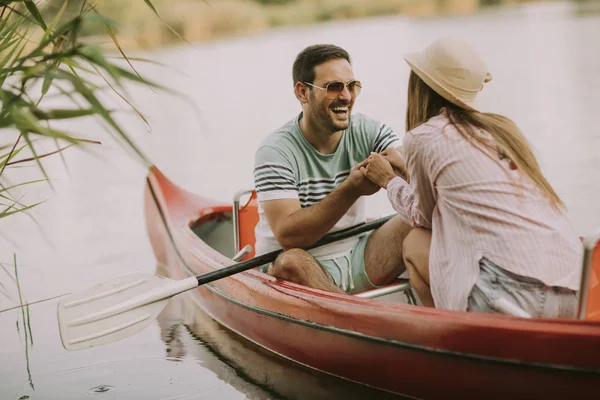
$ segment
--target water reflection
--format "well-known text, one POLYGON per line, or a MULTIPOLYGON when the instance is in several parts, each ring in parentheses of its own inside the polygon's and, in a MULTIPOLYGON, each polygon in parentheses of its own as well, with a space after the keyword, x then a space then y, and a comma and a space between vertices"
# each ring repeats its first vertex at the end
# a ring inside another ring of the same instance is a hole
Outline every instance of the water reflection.
MULTIPOLYGON (((57 300, 37 304, 31 307, 31 320, 37 333, 34 352, 29 351, 29 361, 24 357, 23 327, 20 323, 20 336, 15 330, 15 319, 21 315, 21 310, 16 309, 0 313, 0 328, 10 328, 1 330, 2 346, 0 353, 0 399, 79 400, 93 396, 99 396, 103 399, 159 399, 163 400, 186 399, 247 399, 246 393, 251 393, 253 398, 269 398, 262 389, 249 383, 233 386, 216 377, 211 371, 216 367, 208 367, 193 356, 186 356, 175 351, 165 357, 165 343, 159 339, 161 330, 157 322, 135 336, 108 345, 79 351, 67 351, 62 348, 56 320, 57 300), (31 366, 31 375, 27 372, 30 360, 31 366), (29 384, 29 380, 35 381, 35 388, 29 384)), ((184 348, 183 344, 177 344, 168 337, 179 338, 182 334, 169 334, 167 329, 164 338, 176 348, 184 348)), ((215 365, 227 365, 213 356, 215 365)))
MULTIPOLYGON (((220 325, 207 315, 196 301, 192 292, 188 292, 173 298, 157 319, 160 330, 160 335, 166 346, 166 355, 173 360, 183 360, 191 357, 215 373, 220 378, 242 392, 246 392, 249 382, 264 390, 273 398, 300 399, 323 399, 342 398, 351 400, 371 398, 386 399, 402 399, 403 397, 373 389, 301 366, 276 355, 253 343, 220 325)), ((157 267, 157 274, 169 277, 168 272, 165 268, 157 267)))
POLYGON ((104 393, 115 390, 115 388, 109 385, 101 385, 90 389, 88 393, 93 394, 99 394, 104 393))

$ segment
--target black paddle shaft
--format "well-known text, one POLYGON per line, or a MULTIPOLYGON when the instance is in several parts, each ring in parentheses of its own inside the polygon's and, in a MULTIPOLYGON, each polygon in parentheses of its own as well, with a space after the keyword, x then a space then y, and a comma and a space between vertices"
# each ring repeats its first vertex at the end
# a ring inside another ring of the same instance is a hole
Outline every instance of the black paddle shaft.
MULTIPOLYGON (((279 249, 253 258, 249 260, 216 270, 196 277, 198 281, 199 286, 204 284, 230 276, 274 261, 283 250, 279 249)), ((330 233, 326 235, 318 241, 303 250, 308 250, 355 236, 362 233, 376 229, 392 218, 393 215, 382 218, 350 227, 346 229, 330 233)))

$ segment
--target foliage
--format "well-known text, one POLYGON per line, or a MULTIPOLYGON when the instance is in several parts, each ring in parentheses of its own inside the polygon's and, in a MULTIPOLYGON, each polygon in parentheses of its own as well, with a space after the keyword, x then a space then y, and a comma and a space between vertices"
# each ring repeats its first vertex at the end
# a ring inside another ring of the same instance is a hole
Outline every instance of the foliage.
MULTIPOLYGON (((145 156, 136 146, 113 117, 113 111, 106 108, 101 99, 107 87, 112 90, 146 121, 141 114, 118 92, 128 83, 148 85, 153 88, 160 87, 139 76, 120 47, 115 31, 115 23, 99 14, 93 5, 89 5, 86 0, 79 1, 76 12, 69 0, 51 0, 43 3, 48 7, 40 10, 34 0, 0 0, 0 219, 32 209, 42 203, 24 204, 12 195, 15 190, 44 182, 50 183, 42 162, 43 158, 59 154, 70 146, 81 146, 101 143, 81 138, 56 126, 60 122, 95 116, 101 119, 111 135, 124 146, 132 151, 143 162, 148 162, 145 156), (121 53, 130 69, 110 60, 99 47, 83 43, 81 39, 87 32, 94 31, 89 26, 101 26, 121 53), (8 175, 12 169, 30 163, 37 165, 42 176, 38 179, 9 184, 8 175), (57 150, 41 154, 36 150, 35 141, 54 141, 57 150), (58 109, 47 105, 49 98, 65 100, 59 103, 68 105, 58 109)), ((35 390, 29 363, 29 348, 34 344, 29 314, 29 304, 25 303, 19 280, 16 255, 14 255, 14 278, 0 262, 0 267, 16 286, 21 317, 16 320, 17 331, 23 336, 30 388, 35 390)), ((7 286, 0 281, 0 295, 16 302, 7 286)), ((143 2, 155 12, 151 0, 138 0, 143 2)))
MULTIPOLYGON (((0 0, 0 219, 27 210, 39 204, 23 204, 10 194, 16 188, 49 180, 41 160, 45 157, 57 154, 69 147, 100 143, 83 139, 56 126, 57 121, 69 120, 97 116, 103 121, 111 135, 127 148, 133 151, 140 160, 147 162, 146 157, 136 146, 113 117, 113 112, 104 106, 101 100, 101 93, 108 87, 128 102, 118 91, 127 83, 142 84, 154 87, 158 86, 141 77, 133 68, 125 68, 107 57, 101 48, 81 42, 81 36, 87 26, 98 25, 103 27, 120 51, 120 46, 114 31, 115 23, 99 14, 93 6, 84 1, 80 3, 79 11, 65 18, 65 13, 69 8, 69 0, 63 0, 60 7, 49 19, 48 9, 41 9, 31 0, 0 0), (44 179, 23 182, 7 186, 3 184, 10 169, 24 163, 36 163, 44 179), (40 155, 33 143, 39 139, 53 140, 57 150, 40 155), (62 108, 48 108, 47 97, 59 97, 70 100, 70 105, 62 108), (25 158, 19 155, 27 153, 31 155, 25 158), (105 83, 99 86, 98 81, 105 83)), ((153 9, 149 0, 140 0, 153 9)))

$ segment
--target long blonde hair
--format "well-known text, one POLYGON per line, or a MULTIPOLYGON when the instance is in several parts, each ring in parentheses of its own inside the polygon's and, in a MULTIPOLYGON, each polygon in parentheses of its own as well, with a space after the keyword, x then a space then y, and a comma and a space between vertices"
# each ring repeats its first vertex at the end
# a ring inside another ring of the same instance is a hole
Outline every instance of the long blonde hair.
MULTIPOLYGON (((406 122, 406 130, 409 131, 439 114, 445 108, 450 122, 465 139, 478 148, 484 147, 498 154, 499 159, 506 158, 515 165, 518 170, 532 181, 552 202, 556 206, 564 207, 564 204, 544 176, 529 143, 514 122, 508 118, 501 115, 467 110, 453 104, 432 90, 424 81, 411 71, 409 80, 406 122), (491 142, 476 132, 476 129, 485 131, 493 137, 495 142, 491 142)), ((499 161, 490 156, 495 161, 499 161)))

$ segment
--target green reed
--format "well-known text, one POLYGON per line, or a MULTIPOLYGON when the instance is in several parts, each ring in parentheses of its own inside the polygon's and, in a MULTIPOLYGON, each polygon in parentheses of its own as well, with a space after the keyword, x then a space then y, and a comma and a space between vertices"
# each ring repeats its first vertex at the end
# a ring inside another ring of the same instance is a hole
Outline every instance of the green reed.
MULTIPOLYGON (((146 85, 154 89, 165 89, 141 76, 124 53, 115 34, 115 22, 102 16, 93 5, 83 0, 79 13, 72 17, 64 17, 69 2, 65 0, 50 21, 46 21, 36 3, 30 0, 0 0, 0 139, 4 136, 8 143, 0 144, 0 180, 10 168, 23 163, 35 163, 41 174, 41 179, 23 182, 7 187, 0 182, 0 219, 20 212, 24 212, 40 204, 24 204, 12 195, 14 189, 43 181, 52 184, 41 160, 46 157, 56 155, 73 146, 96 145, 100 142, 87 140, 56 126, 56 122, 98 116, 108 127, 108 133, 143 163, 148 165, 148 160, 113 117, 114 111, 107 108, 100 99, 100 93, 108 88, 114 92, 147 123, 143 115, 122 94, 126 83, 146 85), (102 26, 129 67, 125 68, 110 59, 101 48, 85 43, 81 40, 89 26, 102 26), (50 108, 45 106, 45 98, 49 93, 72 101, 62 108, 50 108), (51 140, 57 149, 40 155, 34 143, 38 140, 51 140), (31 157, 19 158, 21 152, 31 153, 31 157), (106 85, 98 85, 98 78, 106 85)), ((149 0, 140 0, 155 11, 149 0)))
MULTIPOLYGON (((42 203, 27 204, 13 193, 43 183, 53 186, 41 160, 47 157, 62 156, 63 151, 74 146, 82 148, 102 143, 86 139, 57 126, 61 122, 96 116, 108 127, 107 133, 144 164, 150 162, 114 118, 114 110, 108 109, 100 99, 102 91, 112 90, 147 124, 147 119, 122 94, 126 84, 145 85, 157 90, 170 91, 142 77, 135 69, 121 48, 115 30, 116 23, 100 14, 95 5, 83 0, 73 16, 65 16, 70 1, 35 2, 31 0, 0 0, 0 219, 28 211, 42 203), (111 58, 104 49, 84 42, 85 32, 94 26, 102 26, 129 67, 125 68, 111 58), (34 164, 40 172, 40 179, 21 181, 9 180, 9 174, 14 168, 34 164), (50 141, 57 149, 40 154, 36 145, 37 141, 50 141), (46 105, 48 99, 62 98, 68 100, 60 109, 46 105), (38 6, 52 5, 46 10, 38 6)), ((23 335, 29 385, 35 390, 30 367, 30 348, 34 343, 31 324, 29 304, 24 303, 18 272, 16 254, 14 254, 14 278, 2 264, 0 265, 16 287, 21 312, 15 323, 19 337, 23 335)), ((0 294, 15 302, 6 285, 0 282, 0 294)), ((150 0, 141 0, 156 13, 150 0)))
MULTIPOLYGON (((18 273, 16 254, 13 254, 14 274, 14 279, 18 292, 19 301, 21 312, 25 349, 26 367, 28 375, 28 380, 32 389, 35 390, 31 373, 29 353, 29 346, 34 344, 31 327, 29 305, 24 304, 18 273)), ((16 325, 18 334, 20 334, 19 324, 19 320, 17 317, 16 325)))

